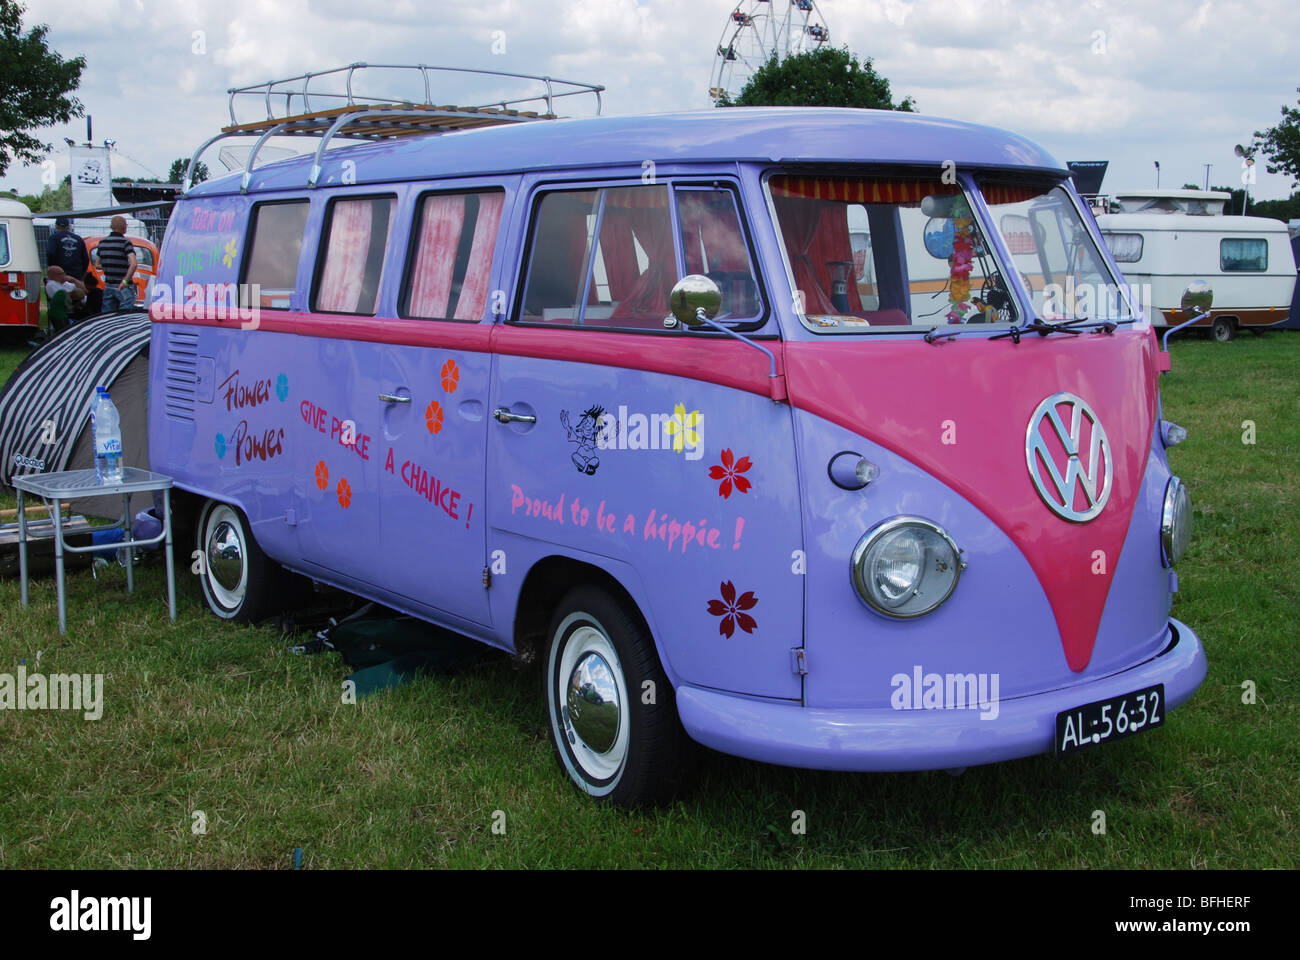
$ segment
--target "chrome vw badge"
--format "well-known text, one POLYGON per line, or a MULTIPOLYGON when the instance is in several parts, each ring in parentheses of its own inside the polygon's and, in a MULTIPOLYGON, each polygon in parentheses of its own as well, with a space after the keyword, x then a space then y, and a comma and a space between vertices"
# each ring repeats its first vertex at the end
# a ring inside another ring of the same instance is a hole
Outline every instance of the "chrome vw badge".
POLYGON ((1039 404, 1029 421, 1025 446, 1028 471, 1038 493, 1051 510, 1069 522, 1087 522, 1099 515, 1106 503, 1112 487, 1113 465, 1110 447, 1104 430, 1096 415, 1083 399, 1070 393, 1062 392, 1047 397, 1039 404))

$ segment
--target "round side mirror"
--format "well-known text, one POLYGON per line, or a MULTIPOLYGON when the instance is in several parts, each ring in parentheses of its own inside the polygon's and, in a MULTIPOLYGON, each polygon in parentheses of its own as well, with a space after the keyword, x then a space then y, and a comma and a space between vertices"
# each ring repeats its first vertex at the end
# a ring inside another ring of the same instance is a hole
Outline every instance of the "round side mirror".
POLYGON ((1181 303, 1181 311, 1188 315, 1209 311, 1213 301, 1213 292, 1209 283, 1203 280, 1195 280, 1190 283, 1182 294, 1181 303))
POLYGON ((721 306, 722 296, 716 283, 707 276, 693 274, 681 278, 674 286, 670 294, 670 306, 673 316, 686 327, 696 328, 705 326, 696 313, 702 309, 707 318, 712 319, 718 312, 721 306))

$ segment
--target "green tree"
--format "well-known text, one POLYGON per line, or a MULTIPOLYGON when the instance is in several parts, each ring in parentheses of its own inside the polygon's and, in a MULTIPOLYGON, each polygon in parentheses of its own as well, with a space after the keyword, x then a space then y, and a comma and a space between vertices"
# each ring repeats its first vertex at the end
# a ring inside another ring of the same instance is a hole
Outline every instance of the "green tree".
POLYGON ((40 25, 23 34, 21 19, 26 8, 13 0, 0 0, 0 175, 4 174, 10 163, 16 160, 26 164, 38 163, 52 148, 26 131, 68 121, 84 112, 82 104, 70 94, 77 88, 85 62, 83 56, 65 60, 46 46, 47 25, 40 25))
POLYGON ((1281 109, 1282 121, 1264 131, 1255 131, 1253 144, 1268 160, 1266 168, 1270 174, 1283 173, 1291 178, 1293 192, 1300 187, 1300 109, 1283 105, 1281 109))
POLYGON ((907 111, 915 111, 915 101, 910 96, 893 104, 889 81, 874 70, 872 58, 860 60, 846 47, 821 46, 813 50, 781 59, 774 55, 755 72, 734 100, 724 95, 716 104, 721 107, 766 105, 775 106, 821 106, 867 108, 907 111))
MULTIPOLYGON (((189 160, 189 157, 182 157, 174 160, 171 164, 168 175, 168 182, 176 184, 182 183, 189 160)), ((195 171, 193 179, 193 185, 203 182, 209 177, 209 172, 205 163, 198 161, 195 166, 195 171)))
POLYGON ((65 176, 58 187, 52 189, 46 186, 40 194, 28 194, 13 197, 23 203, 34 213, 45 213, 70 210, 72 205, 71 198, 71 181, 70 176, 65 176))

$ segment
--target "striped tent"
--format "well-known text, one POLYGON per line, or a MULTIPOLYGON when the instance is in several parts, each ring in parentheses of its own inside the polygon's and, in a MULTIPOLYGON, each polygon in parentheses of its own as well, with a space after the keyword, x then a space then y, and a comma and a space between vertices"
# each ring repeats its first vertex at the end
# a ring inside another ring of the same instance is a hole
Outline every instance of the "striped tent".
MULTIPOLYGON (((150 321, 146 312, 129 311, 102 315, 77 324, 48 341, 23 361, 0 392, 0 480, 10 488, 13 476, 94 466, 89 412, 96 385, 108 386, 121 416, 125 464, 147 468, 147 352, 150 336, 150 321)), ((81 501, 73 508, 101 516, 117 517, 121 504, 81 501)), ((132 509, 144 509, 151 502, 146 499, 132 509)))

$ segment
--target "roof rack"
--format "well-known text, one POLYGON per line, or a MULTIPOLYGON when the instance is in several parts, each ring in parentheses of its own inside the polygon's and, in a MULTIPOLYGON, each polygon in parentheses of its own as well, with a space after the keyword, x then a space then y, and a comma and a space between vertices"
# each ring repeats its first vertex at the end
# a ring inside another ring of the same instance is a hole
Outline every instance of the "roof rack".
POLYGON ((324 154, 331 141, 337 138, 372 142, 419 134, 436 134, 476 127, 556 118, 555 101, 566 97, 594 95, 599 115, 603 85, 525 74, 419 64, 372 64, 358 63, 228 90, 230 123, 198 147, 187 165, 181 193, 188 194, 199 157, 218 141, 234 137, 257 135, 258 139, 249 154, 241 182, 241 193, 247 192, 258 153, 272 136, 301 136, 320 137, 307 183, 314 189, 320 177, 324 154), (529 81, 540 86, 537 92, 473 106, 438 105, 434 102, 430 79, 431 72, 529 81), (355 94, 353 81, 366 70, 404 71, 418 74, 424 94, 421 100, 355 94), (241 122, 235 107, 258 103, 255 119, 241 122), (321 88, 322 77, 344 82, 342 89, 321 88), (518 109, 527 104, 544 105, 544 111, 518 109))

